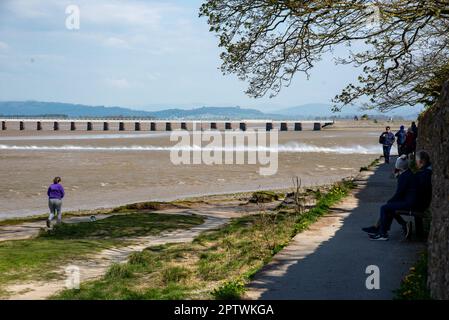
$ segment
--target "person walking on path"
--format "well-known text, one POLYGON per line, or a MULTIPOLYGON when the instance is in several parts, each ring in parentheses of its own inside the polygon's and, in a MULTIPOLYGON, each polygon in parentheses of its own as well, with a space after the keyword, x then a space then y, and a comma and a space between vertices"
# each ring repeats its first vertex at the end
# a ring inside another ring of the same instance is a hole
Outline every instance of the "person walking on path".
POLYGON ((396 132, 395 136, 397 139, 398 155, 400 156, 406 153, 405 151, 405 147, 406 137, 407 134, 403 125, 401 125, 400 130, 396 132))
POLYGON ((385 161, 388 164, 390 161, 390 156, 391 148, 395 141, 395 136, 391 131, 391 129, 389 125, 388 127, 387 125, 385 133, 384 131, 379 138, 379 143, 383 145, 383 153, 385 161))
POLYGON ((411 128, 415 136, 415 140, 418 136, 418 128, 415 122, 413 121, 411 124, 411 128))
POLYGON ((50 214, 48 219, 46 223, 48 228, 52 227, 51 226, 51 222, 57 215, 57 223, 61 223, 62 219, 62 210, 61 212, 62 204, 62 199, 64 198, 65 194, 64 188, 61 184, 61 177, 55 177, 52 184, 49 187, 47 193, 49 200, 49 204, 50 214))
POLYGON ((405 145, 405 152, 407 155, 412 154, 414 154, 416 151, 416 138, 415 133, 414 133, 412 128, 409 128, 407 131, 405 145))

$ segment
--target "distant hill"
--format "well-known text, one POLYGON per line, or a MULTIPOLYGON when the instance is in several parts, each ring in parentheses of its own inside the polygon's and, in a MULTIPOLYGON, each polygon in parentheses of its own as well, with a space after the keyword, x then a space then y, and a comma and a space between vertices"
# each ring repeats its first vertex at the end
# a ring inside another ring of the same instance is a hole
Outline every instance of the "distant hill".
POLYGON ((269 118, 276 115, 267 114, 255 109, 249 109, 237 107, 204 107, 187 110, 177 108, 151 112, 131 109, 122 107, 89 106, 85 105, 53 102, 26 101, 8 101, 4 102, 0 102, 0 115, 7 116, 47 116, 54 115, 70 117, 147 117, 159 119, 240 119, 249 118, 256 119, 269 118))
POLYGON ((0 115, 36 116, 41 115, 64 115, 70 117, 113 117, 117 116, 128 117, 150 117, 153 115, 149 112, 143 111, 139 111, 121 107, 88 106, 87 105, 51 102, 27 101, 8 101, 4 102, 0 102, 0 115))
POLYGON ((340 112, 332 112, 332 104, 312 103, 311 104, 307 104, 276 110, 276 113, 284 116, 305 119, 314 119, 318 117, 325 117, 329 118, 333 117, 350 118, 356 115, 360 117, 361 115, 366 114, 377 117, 385 117, 387 118, 391 116, 396 117, 401 117, 405 119, 416 119, 422 108, 418 106, 416 107, 402 107, 395 109, 388 113, 383 113, 383 114, 376 110, 363 110, 358 106, 344 106, 340 112))
POLYGON ((219 120, 232 119, 271 119, 275 120, 288 119, 327 119, 335 117, 340 118, 351 118, 355 115, 360 116, 365 113, 379 118, 393 116, 401 116, 406 119, 416 119, 419 109, 408 107, 399 108, 390 113, 380 115, 376 110, 365 111, 355 106, 348 106, 343 108, 342 112, 331 113, 331 105, 318 103, 312 104, 308 104, 276 110, 271 113, 267 113, 254 109, 235 107, 203 107, 191 109, 184 109, 174 108, 157 111, 150 111, 136 110, 129 108, 121 107, 90 106, 86 105, 54 102, 26 101, 0 101, 0 116, 47 116, 79 118, 80 117, 124 117, 128 118, 133 117, 163 119, 197 119, 202 120, 215 119, 219 120))

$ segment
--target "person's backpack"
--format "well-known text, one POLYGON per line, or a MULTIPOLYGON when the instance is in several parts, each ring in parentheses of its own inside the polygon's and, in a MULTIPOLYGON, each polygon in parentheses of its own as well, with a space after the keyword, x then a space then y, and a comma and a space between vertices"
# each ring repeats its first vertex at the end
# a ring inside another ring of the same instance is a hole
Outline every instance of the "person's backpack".
POLYGON ((384 132, 379 138, 379 143, 381 144, 385 144, 386 140, 386 135, 384 132))
POLYGON ((402 144, 401 145, 405 143, 406 141, 406 132, 404 131, 399 131, 397 134, 397 138, 398 138, 397 140, 398 144, 402 144))

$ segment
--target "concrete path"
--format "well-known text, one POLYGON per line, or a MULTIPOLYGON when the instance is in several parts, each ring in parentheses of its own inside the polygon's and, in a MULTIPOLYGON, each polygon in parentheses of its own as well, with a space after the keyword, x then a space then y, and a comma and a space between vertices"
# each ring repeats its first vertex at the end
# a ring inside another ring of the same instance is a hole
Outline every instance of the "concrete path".
POLYGON ((365 233, 361 231, 361 227, 372 225, 378 218, 380 206, 394 193, 396 181, 391 175, 393 166, 382 164, 372 172, 364 172, 357 181, 358 186, 351 195, 333 209, 330 214, 322 218, 308 230, 297 235, 286 248, 274 257, 273 261, 257 274, 254 280, 248 287, 247 299, 391 299, 395 296, 392 291, 398 288, 401 280, 407 273, 410 267, 417 261, 419 253, 425 249, 425 244, 414 241, 402 241, 401 230, 397 223, 393 223, 389 241, 370 241, 365 233), (380 268, 380 290, 368 290, 365 284, 367 277, 366 268, 372 264, 380 268))

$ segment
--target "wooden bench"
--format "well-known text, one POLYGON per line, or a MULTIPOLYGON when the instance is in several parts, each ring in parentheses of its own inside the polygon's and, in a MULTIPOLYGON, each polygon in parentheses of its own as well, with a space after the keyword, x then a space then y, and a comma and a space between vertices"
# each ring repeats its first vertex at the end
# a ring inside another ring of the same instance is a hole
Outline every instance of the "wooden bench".
POLYGON ((407 216, 414 216, 415 226, 416 237, 421 238, 424 236, 424 228, 423 219, 425 215, 425 211, 402 210, 398 210, 397 209, 396 214, 407 216))

